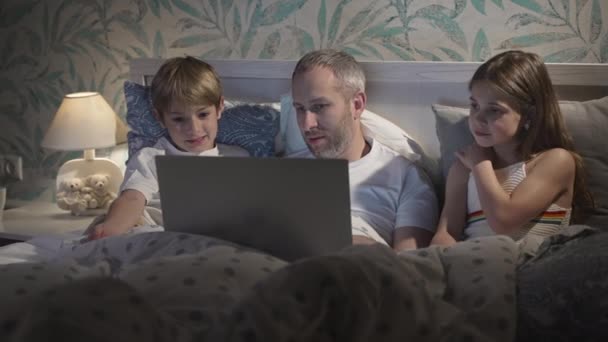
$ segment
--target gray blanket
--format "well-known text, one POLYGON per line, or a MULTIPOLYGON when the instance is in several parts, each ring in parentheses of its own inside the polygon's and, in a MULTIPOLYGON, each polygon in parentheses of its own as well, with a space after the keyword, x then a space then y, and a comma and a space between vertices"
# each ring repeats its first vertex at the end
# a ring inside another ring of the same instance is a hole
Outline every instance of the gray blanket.
POLYGON ((339 340, 360 341, 376 340, 400 341, 408 337, 421 341, 444 340, 459 336, 465 339, 484 341, 511 341, 515 333, 515 265, 517 246, 507 237, 492 237, 460 243, 450 248, 433 247, 398 255, 383 246, 352 247, 334 255, 307 259, 290 265, 270 256, 206 237, 158 232, 105 239, 82 245, 66 245, 55 259, 40 263, 23 263, 0 266, 2 311, 0 319, 8 328, 0 331, 0 340, 35 340, 32 334, 47 330, 62 336, 88 337, 96 341, 112 341, 129 340, 136 331, 144 336, 164 336, 168 341, 193 339, 199 341, 238 340, 291 341, 321 341, 335 337, 339 340), (154 317, 142 321, 134 317, 154 317))
POLYGON ((409 339, 420 341, 466 340, 470 341, 569 340, 603 341, 608 339, 607 319, 608 301, 608 235, 588 228, 575 226, 545 241, 536 256, 524 255, 510 238, 496 236, 459 243, 449 248, 433 247, 397 254, 383 246, 355 246, 333 255, 311 258, 289 264, 265 254, 202 236, 156 232, 105 239, 85 244, 65 244, 53 259, 42 262, 24 262, 0 266, 0 341, 35 341, 51 337, 57 340, 125 341, 142 340, 171 341, 401 341, 409 339))

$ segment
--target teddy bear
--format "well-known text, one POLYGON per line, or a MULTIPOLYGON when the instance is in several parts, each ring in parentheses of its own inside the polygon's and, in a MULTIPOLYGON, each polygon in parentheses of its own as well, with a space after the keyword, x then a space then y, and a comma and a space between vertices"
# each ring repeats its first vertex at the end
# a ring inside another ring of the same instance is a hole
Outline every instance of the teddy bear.
POLYGON ((92 209, 97 208, 107 209, 110 205, 117 195, 113 192, 108 189, 109 187, 110 177, 106 174, 93 174, 86 177, 85 186, 91 191, 87 193, 92 197, 88 201, 88 208, 92 209))
POLYGON ((67 179, 61 182, 60 188, 56 196, 57 205, 62 209, 70 211, 72 214, 77 216, 86 211, 89 206, 89 202, 92 196, 88 194, 92 190, 85 186, 85 182, 82 178, 74 177, 73 178, 67 179))

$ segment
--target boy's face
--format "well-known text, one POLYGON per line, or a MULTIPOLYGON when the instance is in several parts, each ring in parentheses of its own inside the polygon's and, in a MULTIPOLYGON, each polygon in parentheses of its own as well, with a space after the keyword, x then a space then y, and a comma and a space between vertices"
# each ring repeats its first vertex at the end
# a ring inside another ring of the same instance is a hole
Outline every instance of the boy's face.
POLYGON ((184 104, 179 101, 172 101, 166 113, 160 117, 157 113, 157 118, 167 130, 170 137, 176 146, 181 150, 194 153, 199 153, 214 148, 218 127, 218 121, 224 106, 222 97, 219 108, 213 105, 208 106, 184 104))
POLYGON ((363 109, 359 104, 360 100, 358 95, 348 100, 339 88, 339 84, 332 71, 326 68, 318 67, 297 76, 292 80, 292 88, 293 104, 295 108, 299 127, 306 143, 311 152, 318 158, 340 158, 346 153, 353 139, 355 120, 360 116, 363 109))

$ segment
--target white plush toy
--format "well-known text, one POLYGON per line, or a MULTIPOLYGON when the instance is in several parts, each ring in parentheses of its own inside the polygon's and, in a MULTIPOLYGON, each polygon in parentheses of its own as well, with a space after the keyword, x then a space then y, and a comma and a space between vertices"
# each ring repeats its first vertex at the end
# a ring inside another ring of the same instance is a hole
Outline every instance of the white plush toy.
POLYGON ((86 177, 86 187, 90 189, 90 194, 91 198, 88 202, 88 207, 92 209, 97 208, 107 209, 116 197, 115 193, 109 190, 110 177, 106 174, 94 174, 86 177))
POLYGON ((75 177, 61 182, 61 186, 56 196, 57 203, 60 208, 69 211, 74 215, 79 215, 87 210, 92 196, 88 194, 92 190, 85 186, 85 182, 81 178, 75 177))

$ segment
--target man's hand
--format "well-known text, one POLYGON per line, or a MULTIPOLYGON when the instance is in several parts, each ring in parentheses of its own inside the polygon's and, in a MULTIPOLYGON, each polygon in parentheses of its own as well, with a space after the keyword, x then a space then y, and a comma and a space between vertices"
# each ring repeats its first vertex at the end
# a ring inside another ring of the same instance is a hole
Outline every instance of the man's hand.
POLYGON ((360 235, 353 235, 353 245, 370 245, 378 243, 378 242, 368 237, 360 235))

